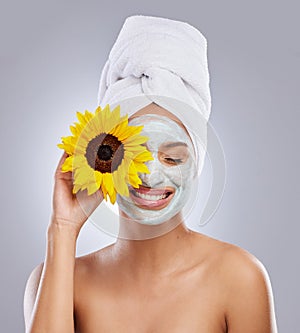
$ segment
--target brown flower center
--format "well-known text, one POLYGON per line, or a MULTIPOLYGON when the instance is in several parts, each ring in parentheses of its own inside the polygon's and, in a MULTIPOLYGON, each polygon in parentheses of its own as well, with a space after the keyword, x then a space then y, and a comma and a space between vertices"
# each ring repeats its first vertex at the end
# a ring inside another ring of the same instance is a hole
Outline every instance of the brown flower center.
POLYGON ((122 143, 114 136, 110 134, 102 133, 101 134, 92 139, 88 144, 85 156, 89 165, 95 170, 99 171, 102 173, 111 173, 115 171, 121 163, 123 159, 124 155, 124 147, 122 143))

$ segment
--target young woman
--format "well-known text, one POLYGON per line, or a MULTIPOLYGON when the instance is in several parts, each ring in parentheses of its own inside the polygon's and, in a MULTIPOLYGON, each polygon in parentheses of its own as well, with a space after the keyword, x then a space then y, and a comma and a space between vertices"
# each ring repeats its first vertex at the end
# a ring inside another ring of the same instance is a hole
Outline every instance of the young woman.
POLYGON ((64 153, 56 169, 53 199, 53 212, 47 231, 47 244, 45 261, 34 269, 28 280, 25 293, 24 310, 27 333, 68 333, 131 332, 146 333, 150 332, 177 333, 276 333, 276 328, 273 299, 270 281, 266 270, 259 260, 248 252, 234 245, 217 240, 187 228, 183 211, 194 198, 191 189, 201 168, 197 164, 200 149, 194 138, 195 133, 202 135, 202 124, 208 121, 211 105, 207 59, 207 41, 200 31, 188 23, 159 17, 135 15, 127 18, 110 53, 101 75, 98 98, 99 105, 116 104, 120 101, 131 101, 131 97, 139 98, 127 107, 131 125, 144 125, 143 132, 150 139, 145 143, 155 159, 147 162, 150 173, 139 175, 143 183, 137 188, 129 187, 130 197, 117 196, 119 211, 119 232, 116 242, 104 248, 84 256, 76 257, 76 242, 81 229, 91 214, 102 201, 103 197, 100 190, 89 197, 85 191, 80 191, 77 196, 72 195, 72 172, 62 173, 61 167, 66 157, 64 153), (173 98, 172 102, 166 101, 165 97, 173 98), (176 108, 175 101, 183 103, 176 108))
POLYGON ((133 124, 144 124, 149 140, 146 144, 155 155, 149 166, 151 173, 141 175, 142 185, 126 199, 118 197, 120 213, 120 234, 115 243, 84 256, 76 257, 76 242, 81 229, 89 216, 103 200, 100 190, 89 197, 83 191, 80 201, 72 193, 72 172, 62 173, 60 168, 66 157, 62 156, 56 171, 53 198, 53 212, 47 231, 47 244, 45 261, 35 268, 28 279, 24 301, 24 311, 27 333, 75 333, 117 332, 212 333, 277 333, 271 284, 265 268, 257 258, 240 247, 215 239, 189 229, 185 224, 182 207, 189 199, 189 183, 193 181, 191 160, 192 154, 190 137, 184 126, 174 114, 152 102, 129 118, 133 124), (161 135, 150 134, 153 123, 164 128, 161 135), (179 182, 174 171, 179 168, 180 172, 179 182), (147 122, 148 116, 153 117, 151 122, 147 122))

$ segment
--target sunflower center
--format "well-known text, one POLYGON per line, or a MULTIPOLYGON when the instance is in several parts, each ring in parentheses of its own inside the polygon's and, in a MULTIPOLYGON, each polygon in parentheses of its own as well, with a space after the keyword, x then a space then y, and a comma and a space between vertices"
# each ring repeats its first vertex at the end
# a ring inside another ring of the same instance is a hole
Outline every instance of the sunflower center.
POLYGON ((102 160, 106 161, 111 159, 113 155, 113 151, 111 147, 108 145, 100 145, 97 152, 97 157, 101 160, 102 160))
POLYGON ((87 146, 85 156, 89 165, 95 170, 99 171, 102 173, 111 173, 115 171, 121 163, 124 157, 124 147, 122 143, 114 136, 110 134, 101 133, 90 141, 87 146))

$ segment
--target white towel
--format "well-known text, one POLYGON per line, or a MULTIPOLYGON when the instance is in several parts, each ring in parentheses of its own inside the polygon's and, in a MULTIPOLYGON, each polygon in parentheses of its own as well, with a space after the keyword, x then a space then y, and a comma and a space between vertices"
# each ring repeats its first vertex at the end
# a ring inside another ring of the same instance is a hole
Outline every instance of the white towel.
POLYGON ((131 115, 140 109, 153 102, 175 114, 179 118, 189 131, 196 149, 198 167, 198 171, 201 172, 204 160, 204 156, 206 149, 206 126, 211 110, 211 98, 209 84, 209 75, 207 59, 207 40, 198 29, 185 22, 159 17, 139 15, 134 15, 127 17, 110 52, 101 74, 98 97, 98 104, 103 108, 108 103, 112 108, 120 104, 122 113, 131 115))

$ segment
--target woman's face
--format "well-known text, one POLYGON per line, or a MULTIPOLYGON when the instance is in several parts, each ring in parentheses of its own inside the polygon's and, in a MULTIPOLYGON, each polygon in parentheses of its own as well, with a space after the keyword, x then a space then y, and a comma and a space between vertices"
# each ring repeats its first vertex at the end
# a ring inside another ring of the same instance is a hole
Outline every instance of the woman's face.
POLYGON ((117 201, 120 209, 124 212, 132 219, 143 224, 160 224, 176 215, 183 207, 187 201, 190 193, 190 185, 195 173, 195 158, 193 154, 193 149, 191 141, 184 127, 179 125, 175 120, 168 117, 157 114, 142 114, 130 119, 129 124, 135 126, 144 126, 141 134, 149 138, 145 144, 152 154, 154 160, 146 162, 150 173, 139 173, 142 183, 138 188, 129 187, 130 197, 125 197, 118 195, 117 201))

